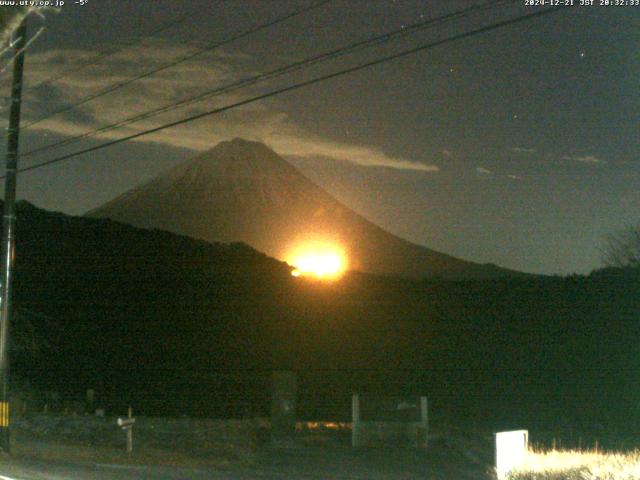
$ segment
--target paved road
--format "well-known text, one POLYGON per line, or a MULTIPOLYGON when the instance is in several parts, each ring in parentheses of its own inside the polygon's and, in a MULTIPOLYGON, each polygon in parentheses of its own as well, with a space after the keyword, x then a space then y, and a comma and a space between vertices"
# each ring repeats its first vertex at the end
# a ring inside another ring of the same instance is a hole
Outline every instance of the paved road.
POLYGON ((242 478, 233 473, 199 469, 191 469, 171 467, 134 466, 100 464, 96 465, 22 460, 4 461, 0 462, 0 480, 126 480, 132 479, 139 480, 180 480, 185 479, 202 480, 206 479, 215 480, 228 480, 242 478))
POLYGON ((126 480, 130 479, 143 480, 205 480, 273 480, 280 479, 303 480, 336 480, 340 479, 395 480, 423 479, 446 480, 485 479, 486 468, 456 461, 448 456, 430 455, 418 450, 386 449, 355 450, 342 448, 291 448, 287 449, 265 449, 260 451, 252 467, 220 469, 183 468, 163 466, 132 466, 109 464, 84 464, 8 458, 0 460, 0 480, 126 480))

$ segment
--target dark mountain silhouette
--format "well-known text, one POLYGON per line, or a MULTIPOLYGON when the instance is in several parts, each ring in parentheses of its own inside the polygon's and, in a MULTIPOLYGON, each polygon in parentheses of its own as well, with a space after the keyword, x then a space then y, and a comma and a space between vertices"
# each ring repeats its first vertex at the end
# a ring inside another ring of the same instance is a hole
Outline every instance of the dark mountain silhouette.
POLYGON ((60 392, 62 398, 82 399, 86 388, 95 388, 99 402, 112 413, 132 405, 139 414, 230 416, 265 415, 269 413, 269 373, 276 368, 296 371, 300 379, 298 408, 301 418, 349 420, 351 394, 356 391, 382 394, 427 393, 435 422, 444 417, 457 422, 484 423, 492 428, 537 427, 548 430, 566 419, 576 432, 598 423, 632 429, 640 425, 636 399, 632 394, 638 368, 637 339, 640 335, 640 278, 638 270, 602 270, 589 277, 533 277, 459 281, 423 280, 349 273, 338 281, 326 283, 291 276, 289 267, 242 244, 213 244, 161 231, 148 231, 112 221, 50 213, 21 202, 18 209, 13 333, 12 374, 43 390, 60 392))
POLYGON ((239 139, 221 143, 211 150, 124 194, 87 214, 91 217, 112 219, 143 228, 157 228, 203 240, 225 242, 242 241, 273 257, 285 260, 290 249, 308 240, 319 239, 337 243, 346 250, 350 270, 413 277, 486 278, 517 274, 508 270, 461 260, 409 242, 387 232, 346 207, 263 144, 239 139))

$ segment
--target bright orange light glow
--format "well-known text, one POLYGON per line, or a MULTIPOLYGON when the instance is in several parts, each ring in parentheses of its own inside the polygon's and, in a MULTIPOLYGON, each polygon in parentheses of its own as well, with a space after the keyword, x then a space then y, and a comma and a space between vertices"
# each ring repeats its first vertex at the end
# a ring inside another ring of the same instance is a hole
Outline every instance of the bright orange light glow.
POLYGON ((335 279, 341 276, 346 269, 347 264, 345 254, 340 248, 330 245, 311 245, 295 249, 289 256, 288 262, 296 268, 290 273, 297 277, 304 276, 313 277, 319 279, 335 279))

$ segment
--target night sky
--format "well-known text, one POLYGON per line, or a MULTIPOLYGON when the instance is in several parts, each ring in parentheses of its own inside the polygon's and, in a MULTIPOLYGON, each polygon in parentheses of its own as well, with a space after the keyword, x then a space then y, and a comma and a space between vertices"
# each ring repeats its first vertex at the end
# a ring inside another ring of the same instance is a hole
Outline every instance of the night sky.
MULTIPOLYGON (((454 42, 132 141, 22 174, 18 181, 18 196, 46 209, 79 215, 217 143, 239 136, 263 141, 346 204, 393 233, 420 244, 465 259, 545 274, 586 273, 601 265, 600 252, 605 235, 640 220, 640 6, 576 7, 454 42)), ((223 40, 313 2, 292 0, 250 1, 89 0, 83 7, 70 0, 59 12, 45 11, 46 20, 31 18, 31 34, 46 26, 26 55, 23 126, 114 84, 187 55, 202 46, 223 40), (81 70, 77 66, 120 44, 123 49, 81 70), (154 36, 148 34, 187 15, 181 22, 154 36), (58 81, 37 85, 47 78, 64 75, 58 81)), ((484 2, 473 1, 335 0, 289 20, 199 56, 23 130, 20 149, 22 153, 172 102, 360 40, 484 2)), ((416 34, 133 124, 62 148, 19 160, 23 167, 307 79, 538 10, 522 1, 501 3, 490 10, 427 29, 416 34)), ((8 68, 0 79, 6 97, 9 93, 11 74, 8 68)), ((9 115, 5 103, 3 125, 9 115)))

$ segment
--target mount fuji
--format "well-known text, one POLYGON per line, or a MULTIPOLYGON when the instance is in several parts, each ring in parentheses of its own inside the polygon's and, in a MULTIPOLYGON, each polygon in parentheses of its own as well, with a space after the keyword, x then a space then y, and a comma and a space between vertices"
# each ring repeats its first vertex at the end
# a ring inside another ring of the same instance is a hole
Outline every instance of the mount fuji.
POLYGON ((488 278, 522 274, 489 264, 480 264, 459 259, 407 241, 384 230, 341 203, 264 144, 242 139, 222 142, 210 150, 121 195, 87 214, 91 217, 111 219, 138 227, 164 230, 211 242, 243 242, 275 258, 286 260, 287 252, 300 243, 319 239, 340 245, 348 257, 349 269, 378 274, 419 278, 437 278, 455 279, 488 278))

